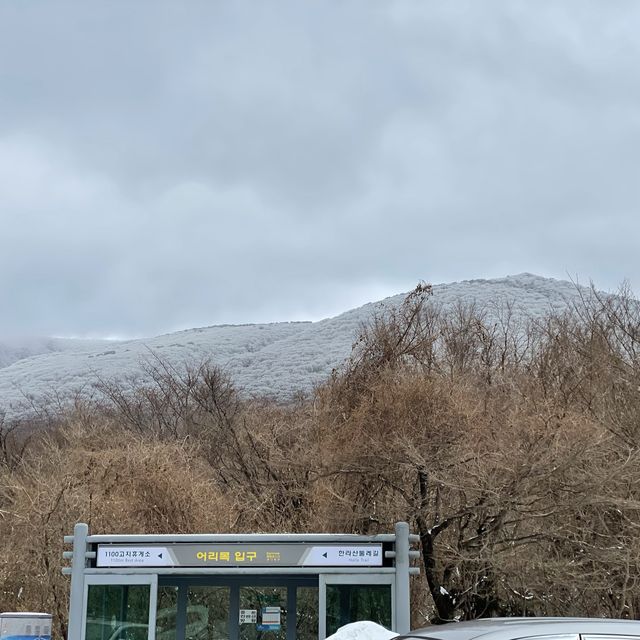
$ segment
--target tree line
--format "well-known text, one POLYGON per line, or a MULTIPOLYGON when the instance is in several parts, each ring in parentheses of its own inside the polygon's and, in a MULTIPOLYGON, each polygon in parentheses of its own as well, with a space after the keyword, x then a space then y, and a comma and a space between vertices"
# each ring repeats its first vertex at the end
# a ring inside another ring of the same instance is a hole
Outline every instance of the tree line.
POLYGON ((640 496, 640 307, 625 287, 614 297, 586 291, 571 308, 527 321, 506 302, 484 307, 466 303, 445 310, 431 300, 431 288, 421 283, 400 307, 381 311, 361 330, 349 359, 310 395, 285 404, 242 395, 224 371, 207 363, 177 367, 152 355, 146 362, 147 384, 100 381, 95 397, 46 415, 46 421, 0 419, 0 610, 45 610, 55 614, 57 637, 65 636, 69 581, 61 575, 63 539, 77 521, 87 521, 93 532, 183 533, 194 532, 389 532, 397 520, 406 520, 421 539, 421 574, 412 581, 412 625, 498 615, 577 615, 640 618, 639 560, 640 496))

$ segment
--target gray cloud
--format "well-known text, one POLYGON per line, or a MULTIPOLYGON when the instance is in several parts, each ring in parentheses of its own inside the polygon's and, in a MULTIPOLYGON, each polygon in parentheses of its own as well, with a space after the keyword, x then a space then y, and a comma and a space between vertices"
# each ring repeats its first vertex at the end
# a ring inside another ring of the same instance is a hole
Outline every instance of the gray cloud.
POLYGON ((303 3, 281 0, 276 2, 126 3, 33 2, 0 4, 0 334, 141 335, 194 325, 326 316, 373 298, 410 288, 419 279, 446 281, 528 271, 559 277, 576 274, 609 289, 626 277, 636 286, 640 278, 637 256, 640 142, 638 65, 640 61, 640 7, 635 0, 441 1, 362 1, 303 3))

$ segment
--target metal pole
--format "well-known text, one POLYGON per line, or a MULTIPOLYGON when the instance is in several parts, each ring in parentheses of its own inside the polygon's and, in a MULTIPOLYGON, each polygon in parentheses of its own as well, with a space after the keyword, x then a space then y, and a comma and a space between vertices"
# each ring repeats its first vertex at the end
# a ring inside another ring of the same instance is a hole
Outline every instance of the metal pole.
POLYGON ((88 525, 83 523, 77 523, 74 528, 72 565, 71 570, 71 581, 69 611, 68 630, 68 635, 67 640, 81 640, 82 636, 82 625, 84 601, 84 572, 86 565, 87 539, 88 533, 88 525))
POLYGON ((403 634, 410 632, 410 601, 409 578, 410 557, 409 526, 407 522, 398 522, 395 526, 395 544, 396 594, 396 618, 394 631, 403 634))

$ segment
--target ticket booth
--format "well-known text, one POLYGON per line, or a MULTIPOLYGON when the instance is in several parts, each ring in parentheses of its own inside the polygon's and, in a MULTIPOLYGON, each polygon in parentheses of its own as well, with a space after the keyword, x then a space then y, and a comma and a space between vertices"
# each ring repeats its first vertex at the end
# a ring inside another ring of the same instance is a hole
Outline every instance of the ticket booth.
POLYGON ((68 640, 323 640, 346 623, 369 619, 401 634, 409 630, 409 578, 420 569, 409 565, 420 553, 410 548, 419 538, 410 534, 407 523, 397 523, 394 533, 372 536, 330 534, 278 535, 89 535, 87 525, 80 523, 74 528, 74 535, 65 537, 65 543, 74 545, 65 555, 72 565, 62 571, 71 576, 68 640))

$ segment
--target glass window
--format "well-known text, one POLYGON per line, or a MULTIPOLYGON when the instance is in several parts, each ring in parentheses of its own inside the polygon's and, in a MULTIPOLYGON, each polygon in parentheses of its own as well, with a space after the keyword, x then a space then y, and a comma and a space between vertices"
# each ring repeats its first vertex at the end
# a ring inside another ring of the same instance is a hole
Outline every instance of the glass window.
POLYGON ((178 588, 174 586, 159 586, 157 592, 156 636, 156 640, 176 640, 178 588))
POLYGON ((86 640, 147 640, 150 599, 150 585, 88 585, 86 640))
POLYGON ((270 586, 258 587, 240 587, 240 610, 254 610, 256 614, 256 623, 244 623, 240 625, 240 640, 286 640, 287 614, 287 588, 270 586))
POLYGON ((188 588, 186 619, 185 640, 227 640, 229 636, 229 607, 230 591, 229 587, 213 586, 203 586, 188 588))
POLYGON ((317 640, 318 636, 318 587, 313 587, 297 587, 296 600, 296 609, 297 613, 296 620, 296 636, 297 640, 317 640))
POLYGON ((327 636, 336 632, 339 627, 355 621, 368 620, 375 622, 387 628, 391 628, 391 585, 363 585, 341 584, 327 584, 326 589, 326 630, 327 636))

